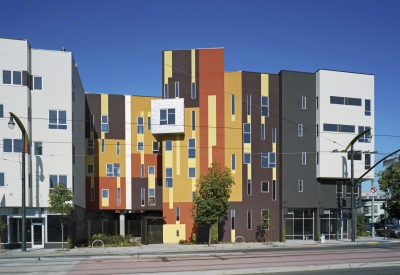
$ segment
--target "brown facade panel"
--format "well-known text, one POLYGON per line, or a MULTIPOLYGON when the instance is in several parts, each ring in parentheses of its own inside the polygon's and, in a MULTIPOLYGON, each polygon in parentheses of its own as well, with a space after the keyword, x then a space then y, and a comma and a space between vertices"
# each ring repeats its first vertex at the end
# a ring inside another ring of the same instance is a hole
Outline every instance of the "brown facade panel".
POLYGON ((162 187, 160 184, 156 184, 161 180, 156 178, 155 195, 155 205, 149 205, 148 180, 147 178, 132 178, 132 210, 155 211, 163 210, 162 209, 162 187), (144 201, 144 205, 142 205, 141 190, 143 187, 145 191, 144 201))
POLYGON ((85 136, 86 138, 90 138, 90 116, 93 115, 94 117, 94 137, 95 139, 101 137, 101 95, 99 94, 86 94, 86 99, 85 106, 86 104, 85 113, 85 136))
MULTIPOLYGON (((125 120, 125 96, 121 95, 108 95, 108 105, 109 127, 109 132, 105 134, 105 139, 125 139, 125 127, 126 129, 125 120)), ((136 125, 131 125, 134 126, 136 125)))

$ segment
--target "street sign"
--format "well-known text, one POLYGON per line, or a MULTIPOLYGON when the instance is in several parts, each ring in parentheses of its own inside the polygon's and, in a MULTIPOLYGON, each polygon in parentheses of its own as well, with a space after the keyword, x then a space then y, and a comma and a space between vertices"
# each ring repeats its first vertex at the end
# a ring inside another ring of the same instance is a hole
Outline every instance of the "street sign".
POLYGON ((372 196, 376 196, 377 192, 377 188, 375 186, 371 186, 370 191, 370 195, 372 196))

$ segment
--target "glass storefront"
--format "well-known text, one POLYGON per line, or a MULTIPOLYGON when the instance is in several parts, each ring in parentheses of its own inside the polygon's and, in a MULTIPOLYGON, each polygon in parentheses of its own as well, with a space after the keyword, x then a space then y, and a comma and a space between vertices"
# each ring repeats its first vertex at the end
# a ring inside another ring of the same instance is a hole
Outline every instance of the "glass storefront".
POLYGON ((286 239, 289 240, 314 240, 314 209, 288 209, 288 213, 285 217, 285 221, 286 239))
POLYGON ((337 237, 338 232, 337 231, 338 226, 337 217, 337 209, 325 209, 323 215, 321 215, 321 234, 325 234, 325 239, 330 240, 335 240, 337 237))

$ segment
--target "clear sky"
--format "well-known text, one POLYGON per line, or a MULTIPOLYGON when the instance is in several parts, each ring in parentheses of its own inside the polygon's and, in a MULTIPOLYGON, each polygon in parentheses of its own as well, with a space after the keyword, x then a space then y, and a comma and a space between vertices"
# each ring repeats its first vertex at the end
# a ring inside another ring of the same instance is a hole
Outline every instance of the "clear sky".
MULTIPOLYGON (((313 1, 309 0, 283 1, 222 1, 182 1, 74 0, 63 1, 41 0, 0 0, 0 37, 28 39, 33 48, 58 50, 64 47, 74 55, 86 92, 146 95, 161 96, 161 50, 218 47, 225 47, 225 71, 241 70, 270 73, 278 73, 281 69, 309 72, 314 72, 320 68, 375 74, 375 147, 379 154, 374 157, 376 161, 400 147, 400 1, 337 1, 313 1), (58 14, 130 47, 129 49, 54 14, 58 14), (47 11, 32 3, 40 5, 52 11, 47 11)), ((383 167, 378 165, 377 172, 383 167)))

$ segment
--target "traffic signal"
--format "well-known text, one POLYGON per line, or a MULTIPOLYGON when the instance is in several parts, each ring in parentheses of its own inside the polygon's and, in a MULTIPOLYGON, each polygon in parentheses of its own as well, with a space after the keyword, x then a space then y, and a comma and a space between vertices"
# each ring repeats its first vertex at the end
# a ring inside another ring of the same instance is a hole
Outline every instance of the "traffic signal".
POLYGON ((342 199, 342 207, 346 207, 346 199, 342 199))

